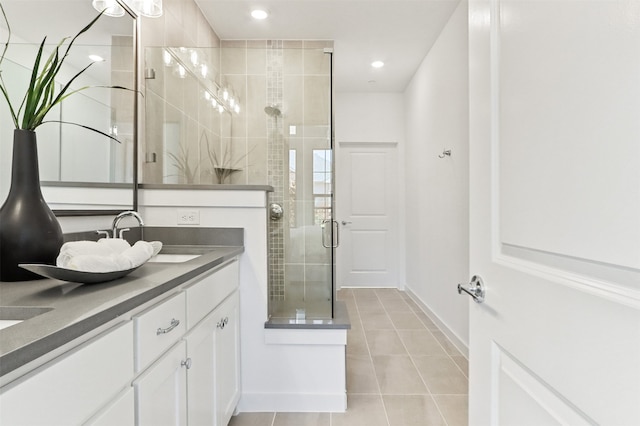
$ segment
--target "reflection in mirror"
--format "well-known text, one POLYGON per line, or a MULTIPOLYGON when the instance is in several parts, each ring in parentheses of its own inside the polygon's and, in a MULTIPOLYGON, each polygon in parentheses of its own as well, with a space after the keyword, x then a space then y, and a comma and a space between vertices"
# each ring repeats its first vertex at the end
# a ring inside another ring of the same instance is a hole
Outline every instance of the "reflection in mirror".
POLYGON ((209 48, 146 47, 145 54, 146 149, 143 182, 149 184, 223 184, 232 183, 231 179, 235 173, 242 171, 246 164, 247 151, 235 146, 231 137, 233 117, 242 113, 242 106, 233 88, 220 80, 218 68, 219 49, 209 48))
MULTIPOLYGON (((70 96, 45 118, 52 123, 44 124, 37 129, 40 172, 45 197, 54 210, 131 209, 133 204, 136 133, 134 124, 135 120, 136 97, 135 92, 93 86, 120 86, 135 89, 135 19, 128 14, 118 18, 102 16, 91 29, 76 40, 60 74, 60 83, 64 84, 93 60, 94 64, 73 83, 72 90, 87 86, 93 87, 70 96), (108 188, 110 201, 97 204, 89 200, 88 194, 97 188, 108 188), (59 122, 70 122, 93 128, 116 137, 120 143, 81 127, 59 122), (75 194, 69 195, 69 188, 74 188, 75 194), (77 199, 71 204, 67 203, 72 199, 77 199)), ((46 35, 47 41, 43 57, 47 56, 61 39, 76 33, 97 15, 90 1, 66 0, 2 0, 11 28, 11 41, 2 65, 2 75, 14 105, 19 105, 26 90, 39 44, 46 35)), ((0 151, 1 155, 0 198, 5 200, 10 183, 13 125, 5 102, 0 104, 0 151)), ((7 38, 7 28, 0 22, 0 34, 3 44, 7 38)))

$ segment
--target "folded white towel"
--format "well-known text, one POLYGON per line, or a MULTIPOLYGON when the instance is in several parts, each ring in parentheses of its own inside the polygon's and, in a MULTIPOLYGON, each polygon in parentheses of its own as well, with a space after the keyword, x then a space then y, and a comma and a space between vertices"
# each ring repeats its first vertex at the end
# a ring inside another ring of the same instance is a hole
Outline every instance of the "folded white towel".
POLYGON ((120 238, 103 238, 98 240, 98 244, 105 245, 110 248, 117 253, 121 253, 132 246, 125 240, 120 238))
POLYGON ((154 252, 153 246, 149 242, 143 241, 137 241, 133 246, 121 253, 121 256, 128 260, 132 268, 143 264, 153 256, 154 252))
POLYGON ((110 272, 131 269, 130 262, 129 260, 120 254, 113 254, 108 256, 90 255, 78 255, 71 258, 66 264, 65 268, 85 272, 110 272))
POLYGON ((110 272, 129 269, 140 266, 160 251, 163 243, 156 241, 151 242, 139 241, 132 246, 126 241, 122 239, 105 239, 97 241, 78 241, 65 243, 62 247, 56 261, 57 266, 70 269, 87 272, 110 272))
POLYGON ((56 265, 63 268, 74 269, 69 267, 69 265, 74 257, 79 256, 90 256, 107 257, 115 254, 119 254, 120 251, 116 251, 110 244, 105 244, 94 241, 75 241, 71 242, 67 242, 61 247, 60 252, 56 260, 56 265))

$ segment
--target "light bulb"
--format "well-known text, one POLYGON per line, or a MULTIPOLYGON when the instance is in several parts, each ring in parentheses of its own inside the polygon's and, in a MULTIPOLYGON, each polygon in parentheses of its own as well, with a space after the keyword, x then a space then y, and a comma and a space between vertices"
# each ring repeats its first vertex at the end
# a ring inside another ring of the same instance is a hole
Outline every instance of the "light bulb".
POLYGON ((128 2, 135 11, 137 11, 140 15, 153 18, 162 16, 163 10, 162 0, 131 0, 128 2))
POLYGON ((92 2, 93 8, 100 12, 104 10, 104 14, 108 16, 115 17, 120 17, 124 15, 125 11, 123 7, 115 0, 93 0, 92 2))
POLYGON ((268 12, 264 10, 258 9, 256 9, 251 12, 251 15, 254 19, 259 20, 263 20, 267 18, 268 16, 268 12))

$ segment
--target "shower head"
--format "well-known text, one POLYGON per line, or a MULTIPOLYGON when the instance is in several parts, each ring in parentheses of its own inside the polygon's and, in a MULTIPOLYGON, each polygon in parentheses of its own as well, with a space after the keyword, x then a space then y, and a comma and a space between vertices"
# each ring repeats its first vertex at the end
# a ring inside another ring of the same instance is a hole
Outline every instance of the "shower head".
POLYGON ((279 108, 275 105, 265 106, 264 110, 266 114, 272 117, 277 117, 281 116, 281 112, 279 108))

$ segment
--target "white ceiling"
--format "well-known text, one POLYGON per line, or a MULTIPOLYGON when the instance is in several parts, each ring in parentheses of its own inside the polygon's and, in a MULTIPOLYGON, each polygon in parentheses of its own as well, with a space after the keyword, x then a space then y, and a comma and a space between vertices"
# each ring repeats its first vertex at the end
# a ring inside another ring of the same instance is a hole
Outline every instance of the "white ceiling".
POLYGON ((334 40, 334 83, 336 92, 402 92, 431 47, 460 0, 195 0, 211 25, 221 39, 334 40), (255 21, 249 16, 253 8, 263 8, 271 13, 266 21, 255 21), (370 65, 373 60, 385 61, 385 68, 373 69, 370 65))

